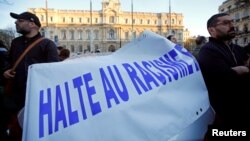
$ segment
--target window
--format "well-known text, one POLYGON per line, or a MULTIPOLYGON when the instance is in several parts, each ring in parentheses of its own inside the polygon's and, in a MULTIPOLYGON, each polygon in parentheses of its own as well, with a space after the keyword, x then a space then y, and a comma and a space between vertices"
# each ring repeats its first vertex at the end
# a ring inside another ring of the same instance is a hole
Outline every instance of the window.
POLYGON ((157 20, 155 20, 155 24, 157 24, 157 20))
POLYGON ((75 50, 74 45, 71 45, 71 52, 75 52, 75 50))
POLYGON ((136 37, 136 30, 135 32, 134 30, 132 39, 135 39, 136 37))
POLYGON ((147 23, 148 24, 150 24, 150 20, 148 18, 147 23))
POLYGON ((114 39, 115 38, 114 35, 114 31, 115 30, 111 29, 109 31, 109 39, 114 39))
POLYGON ((90 40, 91 35, 89 34, 91 34, 89 29, 88 31, 87 29, 86 34, 87 32, 87 39, 90 40))
POLYGON ((168 20, 165 20, 165 24, 168 24, 168 20))
POLYGON ((44 22, 44 16, 42 14, 40 18, 42 22, 43 20, 44 22))
POLYGON ((72 29, 70 32, 70 39, 73 40, 74 40, 74 31, 72 29))
POLYGON ((129 32, 125 32, 125 39, 128 40, 129 38, 129 32))
POLYGON ((243 30, 246 34, 248 31, 248 24, 244 24, 243 30))
POLYGON ((83 39, 83 32, 82 31, 78 31, 78 39, 81 40, 83 39))
POLYGON ((74 18, 71 18, 71 23, 75 22, 74 21, 74 18))
POLYGON ((238 20, 240 18, 240 14, 238 13, 236 13, 235 16, 235 20, 238 20))
POLYGON ((133 24, 135 24, 135 19, 133 19, 133 24))
POLYGON ((171 24, 175 24, 175 20, 173 19, 172 18, 171 24))
POLYGON ((81 45, 79 45, 79 52, 83 52, 83 46, 81 45))
POLYGON ((127 24, 128 23, 128 19, 125 19, 125 23, 127 24))
POLYGON ((179 25, 183 24, 182 23, 181 19, 180 21, 179 19, 179 25))
POLYGON ((79 18, 79 23, 82 23, 82 18, 79 18))
POLYGON ((249 9, 245 9, 243 13, 243 17, 248 17, 249 15, 249 9))
POLYGON ((182 40, 182 34, 180 33, 178 33, 178 40, 182 40))
POLYGON ((54 34, 53 31, 50 31, 50 39, 53 39, 54 38, 54 34))
POLYGON ((61 31, 61 36, 63 40, 66 40, 66 31, 64 30, 61 31))
POLYGON ((41 34, 44 38, 45 36, 45 31, 43 27, 41 30, 41 34))
POLYGON ((95 23, 98 23, 98 18, 95 18, 95 23))
POLYGON ((64 16, 63 19, 63 23, 67 22, 66 21, 64 16))
POLYGON ((91 52, 90 51, 90 44, 88 44, 87 47, 87 51, 91 52))
POLYGON ((95 45, 95 52, 100 52, 99 46, 96 44, 95 45))
POLYGON ((50 17, 50 21, 53 22, 53 17, 50 17))
POLYGON ((114 16, 110 16, 109 23, 115 23, 115 17, 114 16))
POLYGON ((98 31, 94 31, 94 39, 97 40, 99 39, 99 32, 98 31))
POLYGON ((143 24, 143 20, 141 18, 140 23, 141 24, 143 24))

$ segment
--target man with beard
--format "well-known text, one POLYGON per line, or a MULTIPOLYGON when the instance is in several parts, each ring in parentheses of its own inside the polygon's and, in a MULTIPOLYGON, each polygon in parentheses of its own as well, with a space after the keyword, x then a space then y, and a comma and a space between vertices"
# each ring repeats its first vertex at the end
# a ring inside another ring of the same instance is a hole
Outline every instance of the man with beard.
MULTIPOLYGON (((4 74, 5 79, 12 79, 13 82, 11 94, 8 95, 8 102, 6 106, 6 113, 5 115, 9 117, 8 119, 13 116, 17 115, 18 111, 24 107, 25 101, 26 86, 28 71, 28 67, 33 64, 40 63, 56 62, 59 61, 58 53, 57 52, 57 48, 53 41, 48 39, 44 39, 34 46, 28 51, 24 57, 17 66, 15 70, 12 70, 13 64, 17 61, 20 56, 25 50, 26 48, 38 39, 43 38, 39 32, 41 24, 37 16, 29 12, 25 12, 20 14, 10 13, 10 16, 16 20, 15 25, 16 23, 16 31, 23 35, 12 40, 8 61, 9 65, 4 74)), ((8 121, 5 122, 8 123, 8 121)), ((16 139, 11 139, 14 140, 16 139)))
POLYGON ((198 60, 206 85, 208 90, 210 102, 216 113, 215 121, 212 128, 226 128, 225 130, 235 129, 237 131, 242 130, 246 130, 247 126, 246 127, 249 113, 249 109, 247 94, 249 94, 249 90, 247 86, 250 84, 249 74, 248 57, 243 48, 232 43, 232 39, 234 38, 236 34, 234 28, 234 24, 233 19, 229 15, 224 13, 220 13, 212 16, 207 22, 207 29, 210 35, 209 42, 204 45, 201 49, 199 53, 198 60))

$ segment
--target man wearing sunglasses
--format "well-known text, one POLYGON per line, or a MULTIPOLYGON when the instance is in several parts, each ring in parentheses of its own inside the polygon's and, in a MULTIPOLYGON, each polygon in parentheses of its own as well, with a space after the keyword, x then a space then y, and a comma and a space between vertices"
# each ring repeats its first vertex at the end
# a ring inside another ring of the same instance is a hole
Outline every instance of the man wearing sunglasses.
MULTIPOLYGON (((54 42, 48 39, 43 39, 32 47, 25 55, 23 59, 18 64, 14 71, 13 67, 23 52, 27 51, 26 49, 33 43, 37 41, 42 38, 42 37, 39 31, 41 24, 38 18, 35 14, 28 12, 23 13, 19 14, 14 13, 10 13, 10 16, 17 20, 15 21, 16 27, 16 31, 22 35, 12 40, 11 46, 9 54, 9 59, 8 61, 9 65, 4 74, 5 79, 12 79, 11 91, 8 95, 8 102, 6 106, 6 113, 5 115, 9 117, 8 119, 14 115, 17 115, 18 111, 24 107, 25 102, 26 86, 28 71, 28 67, 33 64, 40 63, 56 62, 59 61, 58 53, 57 52, 57 48, 54 42)), ((14 138, 10 140, 15 140, 14 138)), ((8 123, 8 121, 5 122, 8 123)))
POLYGON ((247 63, 249 59, 247 55, 244 51, 242 47, 232 43, 232 40, 236 35, 233 19, 229 15, 224 13, 220 13, 212 16, 207 22, 207 29, 210 35, 209 42, 204 45, 201 49, 198 57, 198 61, 208 90, 210 102, 216 113, 216 117, 213 128, 219 127, 219 129, 230 130, 230 129, 238 131, 241 130, 246 131, 247 125, 247 120, 249 120, 249 105, 246 103, 249 103, 247 96, 250 92, 249 90, 250 78, 249 67, 247 63))

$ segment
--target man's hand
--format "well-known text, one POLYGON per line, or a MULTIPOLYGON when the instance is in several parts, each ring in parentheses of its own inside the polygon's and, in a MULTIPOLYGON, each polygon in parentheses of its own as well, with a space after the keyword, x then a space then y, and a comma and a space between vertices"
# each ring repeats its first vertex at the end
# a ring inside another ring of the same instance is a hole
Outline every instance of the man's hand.
POLYGON ((250 70, 249 69, 247 66, 235 66, 237 67, 232 67, 232 68, 236 73, 240 75, 244 74, 249 73, 250 70))
POLYGON ((15 77, 15 72, 11 69, 7 70, 6 70, 3 75, 4 75, 5 78, 10 79, 15 77))

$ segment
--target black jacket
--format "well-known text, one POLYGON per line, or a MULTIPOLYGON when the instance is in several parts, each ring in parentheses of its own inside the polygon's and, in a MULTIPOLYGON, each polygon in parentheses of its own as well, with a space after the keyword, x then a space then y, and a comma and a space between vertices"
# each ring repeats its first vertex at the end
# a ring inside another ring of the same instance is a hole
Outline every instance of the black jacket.
POLYGON ((3 78, 4 68, 6 67, 7 63, 7 53, 8 53, 6 48, 4 47, 0 47, 0 86, 4 85, 3 84, 3 78))
MULTIPOLYGON (((48 39, 45 39, 29 50, 29 51, 22 60, 17 67, 15 71, 16 73, 14 79, 14 91, 13 93, 16 104, 17 102, 18 108, 22 108, 24 105, 25 98, 26 86, 28 71, 28 67, 33 64, 40 63, 55 62, 59 61, 56 45, 55 46, 54 42, 48 39)), ((11 46, 9 56, 9 67, 7 68, 11 68, 12 66, 26 48, 37 39, 41 37, 40 33, 38 34, 32 38, 26 38, 23 36, 18 37, 13 40, 11 46)))
POLYGON ((250 92, 248 88, 250 83, 249 74, 245 75, 239 75, 231 69, 232 67, 244 65, 247 58, 247 56, 242 47, 232 44, 230 46, 226 46, 223 42, 210 37, 209 42, 202 47, 199 54, 198 59, 199 64, 207 87, 211 104, 215 110, 215 111, 225 125, 231 125, 233 124, 238 125, 243 124, 243 127, 246 121, 247 117, 247 112, 249 116, 248 102, 249 104, 247 96, 250 92))

